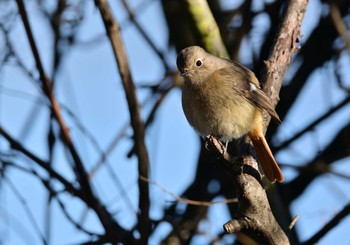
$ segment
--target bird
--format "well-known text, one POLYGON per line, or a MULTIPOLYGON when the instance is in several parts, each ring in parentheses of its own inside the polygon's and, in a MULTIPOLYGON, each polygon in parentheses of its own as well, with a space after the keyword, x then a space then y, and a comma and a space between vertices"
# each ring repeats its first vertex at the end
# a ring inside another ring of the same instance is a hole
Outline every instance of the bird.
POLYGON ((284 182, 284 177, 270 149, 263 132, 263 110, 267 111, 274 121, 281 123, 279 116, 271 104, 270 100, 260 87, 259 82, 254 73, 244 66, 236 62, 209 54, 202 48, 198 46, 190 46, 180 51, 177 57, 176 64, 181 76, 185 79, 182 91, 182 105, 185 116, 188 122, 200 136, 205 137, 211 135, 226 143, 234 139, 238 139, 247 134, 250 138, 256 151, 259 162, 265 175, 270 182, 284 182))

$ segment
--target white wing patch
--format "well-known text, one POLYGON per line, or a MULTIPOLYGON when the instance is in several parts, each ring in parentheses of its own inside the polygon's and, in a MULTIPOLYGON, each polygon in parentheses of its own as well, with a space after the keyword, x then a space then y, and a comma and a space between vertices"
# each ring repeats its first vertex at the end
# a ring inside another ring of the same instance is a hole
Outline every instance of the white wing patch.
POLYGON ((250 92, 258 90, 257 89, 257 88, 254 84, 250 83, 249 82, 250 88, 250 92))

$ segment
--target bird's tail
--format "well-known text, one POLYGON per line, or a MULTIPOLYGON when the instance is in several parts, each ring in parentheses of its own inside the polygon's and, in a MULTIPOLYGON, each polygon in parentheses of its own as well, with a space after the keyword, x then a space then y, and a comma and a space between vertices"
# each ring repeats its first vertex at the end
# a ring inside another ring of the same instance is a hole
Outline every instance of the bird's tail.
POLYGON ((272 153, 264 136, 261 132, 260 130, 255 130, 254 132, 250 132, 249 135, 256 151, 257 153, 258 159, 263 170, 266 176, 270 182, 274 183, 275 181, 282 182, 284 181, 284 177, 272 153))

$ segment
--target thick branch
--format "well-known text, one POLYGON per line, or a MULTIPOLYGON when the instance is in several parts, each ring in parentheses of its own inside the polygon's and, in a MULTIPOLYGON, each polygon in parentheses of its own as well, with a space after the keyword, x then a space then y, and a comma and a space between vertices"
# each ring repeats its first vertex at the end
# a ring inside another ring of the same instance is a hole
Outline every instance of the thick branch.
POLYGON ((279 92, 281 88, 284 75, 290 62, 293 53, 299 49, 295 46, 299 41, 300 34, 301 30, 300 29, 303 18, 306 11, 308 0, 299 0, 295 1, 290 0, 286 4, 285 14, 283 19, 277 35, 271 49, 269 58, 266 62, 266 69, 264 79, 265 80, 261 81, 264 85, 264 90, 266 94, 270 97, 275 106, 279 100, 279 92))
MULTIPOLYGON (((225 231, 229 233, 246 232, 250 235, 253 235, 255 240, 261 243, 278 244, 289 244, 288 238, 276 221, 271 211, 269 203, 265 191, 259 182, 260 177, 258 170, 258 165, 256 161, 252 156, 254 153, 247 137, 241 145, 241 154, 243 161, 236 161, 229 163, 224 154, 223 159, 231 172, 237 187, 237 191, 239 203, 238 215, 232 220, 224 225, 225 231), (237 171, 237 166, 241 166, 244 171, 237 171)), ((276 105, 279 99, 279 93, 285 72, 290 62, 292 54, 297 50, 296 46, 300 33, 300 26, 306 10, 307 0, 300 0, 296 1, 287 1, 283 19, 271 50, 269 59, 266 63, 267 67, 264 77, 263 88, 265 92, 271 99, 273 104, 276 105)), ((264 124, 266 129, 270 119, 268 116, 265 116, 264 124)), ((222 154, 220 147, 215 146, 217 153, 222 154)))
POLYGON ((207 2, 208 1, 202 0, 184 0, 186 7, 186 11, 188 11, 195 34, 197 34, 198 38, 202 43, 200 43, 208 52, 218 56, 227 58, 229 57, 226 49, 221 37, 219 29, 207 2))
MULTIPOLYGON (((315 28, 308 39, 306 40, 296 58, 302 59, 302 64, 293 77, 285 87, 284 85, 280 95, 282 99, 278 107, 278 112, 282 121, 295 101, 307 82, 308 78, 316 69, 320 67, 334 55, 333 49, 334 47, 334 42, 338 36, 333 26, 330 16, 328 16, 321 18, 319 24, 315 28), (317 54, 317 59, 315 59, 315 54, 317 54), (322 53, 318 51, 322 49, 322 53)), ((343 17, 347 12, 350 2, 341 0, 339 1, 333 1, 338 7, 343 17)), ((270 130, 273 134, 276 130, 276 128, 273 124, 270 130)))
MULTIPOLYGON (((134 134, 135 151, 138 158, 138 167, 139 175, 148 178, 148 170, 149 164, 148 155, 144 141, 145 135, 145 127, 140 115, 140 110, 130 70, 128 65, 128 61, 120 33, 119 25, 113 16, 109 6, 106 0, 95 0, 96 3, 99 9, 109 38, 111 43, 125 92, 130 114, 131 123, 134 134)), ((138 182, 140 195, 139 196, 139 204, 140 214, 138 226, 141 236, 141 243, 147 244, 150 229, 149 210, 150 205, 148 184, 139 179, 138 182)))
POLYGON ((289 244, 288 238, 280 227, 272 214, 266 193, 260 182, 260 175, 257 169, 257 162, 252 156, 252 148, 247 139, 247 143, 241 144, 242 150, 244 157, 234 159, 228 154, 224 154, 222 144, 216 139, 212 137, 207 139, 208 147, 221 158, 223 164, 232 175, 237 191, 239 204, 237 214, 234 219, 224 224, 224 229, 226 233, 234 233, 245 232, 261 244, 289 244), (250 156, 245 155, 248 151, 250 156))

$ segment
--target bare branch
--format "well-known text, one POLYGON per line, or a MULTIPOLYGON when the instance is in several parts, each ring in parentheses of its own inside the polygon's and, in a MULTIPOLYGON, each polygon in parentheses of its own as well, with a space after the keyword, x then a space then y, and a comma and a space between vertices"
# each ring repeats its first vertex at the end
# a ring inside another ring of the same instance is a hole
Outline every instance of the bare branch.
POLYGON ((125 9, 129 16, 129 18, 142 36, 156 54, 160 60, 161 60, 166 72, 170 70, 170 68, 168 65, 164 55, 156 46, 153 42, 149 36, 137 20, 134 13, 129 6, 126 0, 122 0, 122 3, 125 9))
MULTIPOLYGON (((106 0, 95 0, 96 3, 99 9, 109 38, 111 43, 125 92, 128 104, 131 122, 134 133, 134 141, 136 154, 138 157, 138 168, 139 174, 147 178, 148 178, 148 173, 149 163, 147 149, 144 141, 145 135, 145 127, 140 115, 140 110, 134 84, 132 78, 128 63, 127 55, 126 55, 119 29, 119 25, 113 16, 109 6, 106 0)), ((150 229, 149 210, 150 205, 148 184, 140 180, 138 182, 140 195, 139 196, 139 202, 140 216, 138 226, 141 236, 141 243, 147 244, 150 229)))
POLYGON ((209 202, 205 201, 199 201, 182 198, 178 196, 164 187, 158 183, 154 181, 148 179, 142 176, 138 176, 141 180, 154 185, 160 188, 161 190, 170 195, 178 202, 186 203, 186 204, 198 206, 212 206, 218 204, 224 204, 235 203, 237 202, 237 198, 227 199, 220 201, 209 202))
MULTIPOLYGON (((239 206, 238 215, 232 220, 225 224, 224 228, 227 233, 236 233, 242 231, 251 230, 261 232, 261 237, 257 236, 253 238, 261 243, 278 244, 289 244, 288 238, 277 222, 273 215, 265 192, 258 180, 260 179, 256 160, 252 157, 253 151, 248 138, 246 138, 241 145, 241 154, 243 157, 243 162, 237 161, 225 164, 227 166, 233 165, 228 169, 231 172, 237 187, 239 206), (237 171, 237 166, 241 166, 244 171, 237 171)), ((293 53, 297 50, 296 44, 299 40, 301 22, 302 22, 308 1, 303 0, 291 1, 286 2, 284 16, 280 27, 271 50, 270 56, 266 64, 266 71, 263 82, 265 92, 270 98, 275 106, 278 101, 279 93, 284 75, 293 53)), ((265 131, 270 119, 266 114, 265 114, 264 122, 265 126, 265 131)), ((219 154, 223 148, 216 147, 219 154)))
MULTIPOLYGON (((289 244, 288 239, 280 227, 272 214, 265 190, 262 187, 260 181, 260 175, 257 169, 257 161, 251 156, 245 156, 242 158, 235 159, 231 157, 227 157, 223 156, 221 159, 224 165, 233 176, 238 195, 239 210, 237 212, 237 216, 233 219, 225 224, 224 227, 225 232, 230 234, 248 230, 252 230, 261 234, 261 237, 256 237, 253 239, 258 239, 259 243, 280 244, 289 244)), ((220 155, 222 151, 222 148, 220 144, 210 145, 210 149, 215 149, 216 154, 220 155)), ((242 152, 251 152, 251 145, 247 144, 241 144, 242 152)), ((218 140, 214 138, 210 138, 209 144, 218 140)))
POLYGON ((208 52, 221 57, 229 58, 227 51, 221 37, 219 29, 207 2, 208 1, 202 0, 183 0, 186 6, 186 10, 189 14, 193 28, 198 37, 197 39, 200 43, 208 52))
POLYGON ((42 160, 26 149, 17 141, 13 138, 0 126, 0 135, 2 135, 10 144, 12 149, 17 150, 22 153, 49 173, 49 174, 62 183, 66 190, 74 196, 82 197, 83 196, 80 190, 76 189, 73 185, 62 176, 50 167, 47 162, 46 162, 42 160))
POLYGON ((40 77, 42 84, 42 88, 44 93, 51 103, 51 107, 53 114, 59 125, 63 139, 71 154, 74 160, 76 173, 81 187, 85 196, 85 200, 89 206, 93 208, 100 219, 101 222, 105 229, 106 233, 112 241, 116 241, 119 239, 116 230, 122 231, 121 227, 118 225, 107 210, 99 201, 94 195, 90 185, 88 177, 83 164, 73 143, 66 125, 61 114, 59 105, 52 92, 51 82, 46 75, 42 64, 40 58, 39 54, 31 29, 28 19, 24 4, 22 0, 16 0, 18 7, 26 32, 31 48, 40 77))
MULTIPOLYGON (((110 231, 110 232, 114 231, 114 235, 115 235, 113 239, 118 240, 122 240, 127 236, 127 232, 115 222, 112 218, 112 216, 105 207, 98 203, 94 202, 92 203, 89 196, 81 190, 76 188, 68 181, 62 176, 58 173, 46 162, 42 160, 26 149, 17 141, 14 139, 0 126, 0 133, 10 144, 13 149, 17 150, 22 153, 37 164, 48 172, 51 176, 55 178, 62 183, 66 190, 74 196, 79 197, 83 201, 91 208, 95 211, 100 218, 102 224, 106 225, 108 230, 106 232, 110 231)), ((112 239, 111 237, 108 238, 112 239)))
POLYGON ((343 40, 346 48, 347 48, 348 52, 350 52, 350 40, 347 29, 346 25, 342 19, 342 16, 337 5, 332 1, 330 0, 328 0, 328 2, 330 9, 330 16, 334 26, 339 35, 343 40))
MULTIPOLYGON (((38 172, 33 169, 28 169, 10 162, 4 161, 2 161, 5 165, 13 167, 22 171, 28 174, 34 175, 37 179, 43 183, 43 187, 45 187, 50 194, 51 197, 56 199, 58 203, 61 208, 63 213, 70 222, 79 230, 91 236, 97 236, 99 235, 95 233, 87 230, 81 226, 81 225, 74 221, 74 220, 69 214, 64 204, 60 199, 59 196, 60 192, 54 190, 51 184, 51 179, 47 180, 46 180, 38 174, 38 172)), ((34 219, 33 215, 30 210, 25 200, 20 194, 11 181, 5 177, 4 179, 9 183, 15 194, 23 205, 30 219, 33 224, 34 228, 40 232, 39 228, 34 219)), ((44 242, 47 243, 49 242, 44 242)))
POLYGON ((332 229, 336 226, 337 226, 339 222, 341 222, 343 218, 350 214, 350 204, 348 204, 337 214, 323 227, 319 230, 316 234, 306 241, 301 244, 304 245, 310 245, 315 244, 323 237, 332 229))
MULTIPOLYGON (((340 130, 329 144, 317 155, 313 159, 306 163, 304 169, 303 167, 299 174, 296 178, 282 186, 281 187, 281 194, 284 199, 285 203, 290 203, 301 195, 310 183, 316 178, 322 174, 329 172, 329 165, 339 160, 349 156, 350 144, 349 145, 350 131, 350 124, 347 124, 340 130)), ((347 176, 334 172, 334 174, 340 177, 347 178, 347 176)))
POLYGON ((44 93, 49 100, 51 104, 51 108, 54 115, 60 127, 63 138, 66 145, 70 151, 75 163, 76 168, 76 172, 81 188, 84 188, 87 194, 92 197, 93 196, 90 184, 89 183, 84 166, 73 143, 69 133, 68 129, 64 120, 61 114, 59 105, 57 101, 52 92, 51 83, 45 73, 39 54, 32 32, 27 15, 24 4, 22 0, 16 0, 17 2, 18 8, 21 15, 22 19, 26 32, 31 48, 40 77, 42 84, 42 88, 44 93))
MULTIPOLYGON (((309 38, 304 43, 295 59, 302 63, 288 84, 285 85, 281 91, 280 95, 282 99, 279 104, 278 109, 279 117, 283 120, 296 100, 297 97, 305 86, 311 74, 328 61, 334 57, 334 43, 338 36, 332 24, 330 16, 328 15, 319 19, 319 23, 312 32, 309 38), (317 53, 317 59, 314 58, 317 53)), ((344 16, 348 13, 349 5, 350 7, 349 1, 333 1, 338 7, 342 15, 344 16)), ((277 127, 273 124, 269 131, 274 134, 277 127)))
POLYGON ((293 219, 288 227, 289 230, 293 229, 293 228, 298 220, 299 218, 299 217, 297 214, 293 219))
POLYGON ((13 193, 18 199, 22 205, 24 209, 24 210, 28 217, 30 222, 40 238, 42 240, 43 244, 47 244, 47 242, 45 238, 40 230, 38 223, 36 220, 34 215, 28 205, 28 204, 24 198, 17 189, 10 179, 8 179, 6 175, 2 175, 3 179, 7 182, 8 186, 12 189, 13 193))
POLYGON ((299 132, 295 134, 289 139, 288 139, 280 144, 276 147, 271 147, 272 152, 277 152, 285 148, 302 136, 307 132, 311 130, 322 122, 327 119, 336 112, 340 109, 347 105, 350 101, 350 96, 347 96, 340 102, 335 106, 330 109, 323 115, 318 118, 312 122, 299 132))
MULTIPOLYGON (((286 2, 284 17, 270 52, 270 56, 266 62, 266 69, 264 78, 261 82, 264 86, 265 93, 270 97, 275 106, 279 100, 279 92, 281 88, 284 75, 291 60, 292 54, 298 50, 297 44, 301 35, 301 25, 306 9, 308 1, 306 0, 302 0, 294 1, 290 0, 286 2)), ((266 123, 270 122, 265 120, 266 123)))

